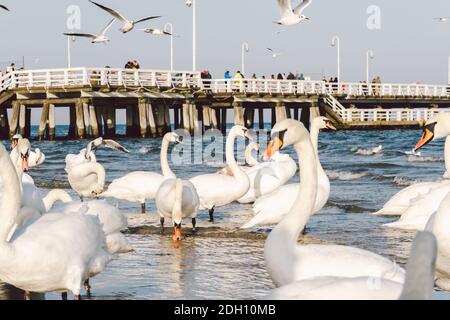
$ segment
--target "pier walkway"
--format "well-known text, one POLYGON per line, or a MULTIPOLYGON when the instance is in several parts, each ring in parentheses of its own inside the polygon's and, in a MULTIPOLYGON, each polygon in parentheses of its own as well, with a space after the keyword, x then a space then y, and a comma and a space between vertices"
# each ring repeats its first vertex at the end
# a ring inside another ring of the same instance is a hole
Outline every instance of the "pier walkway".
POLYGON ((70 111, 69 137, 115 136, 116 109, 126 109, 127 119, 127 136, 158 136, 169 130, 172 122, 176 128, 184 128, 192 132, 212 128, 225 131, 228 111, 233 111, 234 122, 252 128, 257 124, 262 129, 265 122, 274 123, 287 117, 298 119, 308 125, 311 118, 320 114, 327 116, 335 122, 339 129, 348 129, 417 127, 420 120, 426 120, 438 112, 450 112, 450 87, 446 85, 400 84, 329 83, 321 81, 276 80, 256 79, 201 79, 201 73, 184 71, 113 69, 109 68, 75 68, 71 69, 25 70, 6 74, 0 81, 0 137, 6 138, 17 132, 29 137, 31 108, 41 108, 41 119, 38 138, 55 139, 55 107, 68 107, 70 111), (265 119, 265 111, 271 109, 271 119, 265 119), (8 118, 7 109, 13 109, 8 118))

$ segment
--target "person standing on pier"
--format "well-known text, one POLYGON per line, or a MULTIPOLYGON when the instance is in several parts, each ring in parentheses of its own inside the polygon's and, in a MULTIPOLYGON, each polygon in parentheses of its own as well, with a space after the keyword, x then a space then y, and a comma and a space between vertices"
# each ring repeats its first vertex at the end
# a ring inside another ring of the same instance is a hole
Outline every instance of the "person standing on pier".
POLYGON ((10 74, 10 79, 12 87, 16 87, 16 82, 15 67, 15 63, 11 63, 10 66, 7 67, 7 74, 10 74))
POLYGON ((230 71, 226 71, 224 75, 224 79, 228 79, 227 80, 232 78, 231 73, 230 75, 230 71))

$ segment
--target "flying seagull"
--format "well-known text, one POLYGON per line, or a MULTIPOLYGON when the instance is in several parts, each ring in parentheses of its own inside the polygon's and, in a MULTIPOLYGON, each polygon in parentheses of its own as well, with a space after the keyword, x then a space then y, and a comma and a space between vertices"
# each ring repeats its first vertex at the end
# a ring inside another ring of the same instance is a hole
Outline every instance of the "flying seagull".
POLYGON ((95 153, 98 148, 103 147, 109 148, 117 151, 125 153, 129 153, 129 150, 128 150, 124 147, 115 141, 114 140, 104 139, 100 137, 88 143, 86 150, 86 154, 87 160, 90 160, 90 156, 91 152, 95 153))
POLYGON ((5 6, 0 4, 0 8, 1 8, 7 11, 11 11, 5 6))
POLYGON ((305 0, 300 4, 293 10, 292 7, 292 0, 277 0, 280 8, 281 18, 279 21, 275 21, 275 23, 286 26, 291 26, 296 25, 305 20, 309 20, 309 18, 303 15, 303 11, 311 4, 312 0, 305 0))
POLYGON ((276 52, 272 49, 271 48, 267 48, 267 50, 271 52, 272 56, 272 58, 276 59, 277 58, 282 54, 278 52, 276 52))
POLYGON ((152 28, 148 28, 146 29, 140 29, 138 30, 143 31, 150 34, 155 35, 167 35, 172 36, 173 34, 160 29, 152 28))
POLYGON ((450 18, 448 17, 436 17, 438 18, 433 18, 433 20, 435 20, 439 22, 447 22, 450 18))
POLYGON ((104 6, 93 1, 89 0, 90 2, 109 13, 117 19, 123 22, 123 26, 120 30, 121 32, 126 33, 127 33, 133 30, 136 24, 153 19, 159 18, 162 16, 154 16, 143 18, 139 20, 135 21, 130 21, 128 20, 122 15, 118 12, 110 8, 104 6))
POLYGON ((285 29, 281 29, 283 30, 279 30, 272 33, 272 35, 278 35, 282 33, 288 31, 285 29))
POLYGON ((80 37, 85 37, 90 38, 92 39, 92 43, 105 43, 105 44, 111 40, 107 36, 106 38, 106 33, 114 23, 117 19, 112 19, 104 29, 100 35, 95 34, 81 33, 65 33, 63 34, 67 36, 80 37))

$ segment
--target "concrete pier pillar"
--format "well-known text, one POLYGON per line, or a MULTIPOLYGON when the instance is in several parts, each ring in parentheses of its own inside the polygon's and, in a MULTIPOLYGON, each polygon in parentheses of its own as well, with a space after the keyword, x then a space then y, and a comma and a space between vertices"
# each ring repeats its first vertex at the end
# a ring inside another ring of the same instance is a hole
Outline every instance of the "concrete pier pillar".
POLYGON ((245 109, 244 116, 245 126, 249 129, 253 129, 254 125, 254 116, 255 112, 253 111, 256 110, 252 107, 246 107, 245 109))
POLYGON ((157 107, 157 117, 156 121, 157 133, 158 136, 162 136, 164 135, 165 121, 165 114, 164 105, 159 104, 157 107))
POLYGON ((93 138, 98 138, 100 135, 99 127, 98 124, 96 110, 95 106, 91 102, 89 105, 89 115, 90 119, 91 133, 93 138))
POLYGON ((48 139, 52 141, 55 139, 56 135, 56 128, 55 109, 55 105, 51 104, 49 105, 48 122, 48 139))
POLYGON ((179 105, 174 105, 173 109, 174 117, 174 129, 176 130, 180 128, 180 110, 179 105))
POLYGON ((245 125, 244 116, 244 111, 241 103, 235 103, 233 104, 234 112, 234 125, 238 125, 243 126, 245 125))
POLYGON ((0 138, 3 139, 8 139, 9 137, 9 126, 8 117, 7 108, 3 108, 0 112, 0 138))
POLYGON ((86 137, 87 137, 91 136, 92 128, 90 122, 89 105, 87 102, 83 102, 82 109, 83 107, 83 116, 85 128, 86 133, 86 137))
POLYGON ((83 139, 86 137, 86 133, 84 120, 83 109, 83 104, 82 102, 78 102, 75 106, 76 118, 76 134, 78 138, 83 139))
POLYGON ((44 139, 45 138, 45 134, 47 130, 48 122, 49 108, 49 104, 45 102, 42 108, 39 126, 38 133, 38 140, 40 141, 44 139))
POLYGON ((172 131, 171 128, 170 108, 169 105, 165 105, 167 106, 164 106, 164 119, 165 121, 164 134, 169 132, 172 131))
POLYGON ((146 106, 146 110, 150 133, 151 133, 152 137, 156 137, 157 131, 153 107, 150 101, 148 101, 146 106))
POLYGON ((203 106, 202 109, 202 113, 203 123, 205 130, 207 130, 211 128, 210 110, 210 107, 208 106, 203 106))
MULTIPOLYGON (((136 133, 134 125, 134 111, 132 106, 126 106, 126 133, 128 137, 135 137, 136 135, 136 133)), ((107 112, 110 114, 110 111, 107 112)))
POLYGON ((276 107, 275 106, 271 106, 271 128, 273 128, 275 126, 277 118, 276 109, 276 107))
POLYGON ((103 136, 104 135, 103 122, 103 111, 104 107, 100 105, 95 105, 94 107, 98 131, 99 136, 103 136))
POLYGON ((258 107, 258 115, 259 129, 262 130, 265 128, 264 111, 264 107, 258 107))
POLYGON ((190 124, 191 123, 190 118, 190 111, 189 113, 190 108, 190 104, 186 103, 182 105, 182 113, 183 129, 187 130, 189 132, 191 131, 191 127, 190 124))
MULTIPOLYGON (((116 134, 115 110, 115 106, 104 106, 103 111, 104 121, 105 125, 104 128, 105 132, 105 136, 110 137, 114 137, 116 134)), ((128 120, 128 109, 127 111, 127 122, 128 120)), ((127 128, 127 133, 128 131, 128 126, 127 128)))
POLYGON ((139 111, 139 118, 140 134, 142 138, 145 138, 147 136, 148 128, 147 120, 146 107, 146 100, 144 99, 139 99, 138 107, 139 111))
POLYGON ((221 128, 222 134, 224 134, 225 136, 227 129, 227 108, 222 108, 221 113, 221 128))
POLYGON ((199 134, 201 129, 200 127, 199 114, 197 107, 195 104, 191 104, 191 113, 192 125, 192 129, 194 134, 199 134))
POLYGON ((285 105, 282 103, 277 103, 275 107, 276 117, 276 122, 280 122, 281 121, 287 119, 287 114, 285 105))
POLYGON ((300 109, 298 105, 297 104, 294 108, 294 118, 295 120, 299 120, 299 111, 300 109))
POLYGON ((213 129, 217 129, 218 127, 217 110, 210 107, 209 109, 210 117, 210 127, 213 129))
POLYGON ((27 137, 26 132, 26 106, 22 104, 20 105, 19 122, 19 135, 20 133, 23 137, 27 137))
POLYGON ((73 105, 69 107, 69 118, 70 124, 69 122, 68 137, 70 139, 74 139, 76 136, 76 107, 77 106, 73 105))
POLYGON ((320 110, 318 104, 316 102, 312 102, 310 106, 310 123, 312 123, 312 120, 320 116, 320 110))
POLYGON ((304 128, 309 128, 310 126, 310 110, 309 106, 304 106, 301 110, 301 115, 300 120, 303 124, 306 127, 304 128))
POLYGON ((20 109, 20 105, 18 101, 14 101, 12 104, 12 112, 10 121, 9 125, 10 129, 10 135, 11 137, 15 135, 17 131, 18 126, 20 109))

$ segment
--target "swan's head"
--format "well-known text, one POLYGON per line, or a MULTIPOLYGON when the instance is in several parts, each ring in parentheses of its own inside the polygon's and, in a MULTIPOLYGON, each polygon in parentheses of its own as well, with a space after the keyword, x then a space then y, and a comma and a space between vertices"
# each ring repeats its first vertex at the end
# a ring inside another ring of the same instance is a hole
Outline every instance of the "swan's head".
POLYGON ((101 194, 102 194, 104 190, 104 186, 100 184, 95 184, 91 187, 90 192, 91 197, 96 198, 101 194))
POLYGON ((441 113, 431 118, 423 124, 423 136, 416 145, 414 150, 416 151, 423 147, 430 142, 436 139, 444 138, 450 135, 450 113, 441 113))
POLYGON ((301 122, 291 119, 287 119, 277 123, 272 130, 271 138, 272 138, 268 145, 266 152, 266 157, 271 158, 273 154, 291 145, 297 144, 305 139, 309 138, 309 133, 301 122))
POLYGON ((244 138, 246 138, 250 140, 253 140, 254 138, 250 130, 242 126, 237 125, 233 127, 232 128, 229 134, 232 135, 240 136, 244 138))
POLYGON ((31 149, 31 145, 28 139, 20 139, 17 144, 16 149, 17 147, 17 152, 20 158, 20 165, 21 169, 25 172, 28 172, 29 168, 29 162, 28 164, 30 151, 31 149))
POLYGON ((183 142, 183 137, 174 132, 169 132, 164 136, 164 140, 165 139, 171 143, 179 144, 183 142))
POLYGON ((174 220, 174 230, 173 241, 177 242, 182 240, 182 229, 181 218, 179 221, 175 221, 175 218, 174 220))
POLYGON ((300 15, 299 17, 301 21, 308 20, 310 20, 310 18, 304 15, 300 15))
POLYGON ((320 130, 325 129, 336 130, 336 128, 333 124, 328 118, 320 116, 313 119, 312 124, 312 126, 314 126, 318 128, 320 130))
POLYGON ((11 150, 15 148, 17 145, 19 141, 19 140, 23 139, 21 135, 19 134, 17 134, 13 136, 11 140, 11 150))

